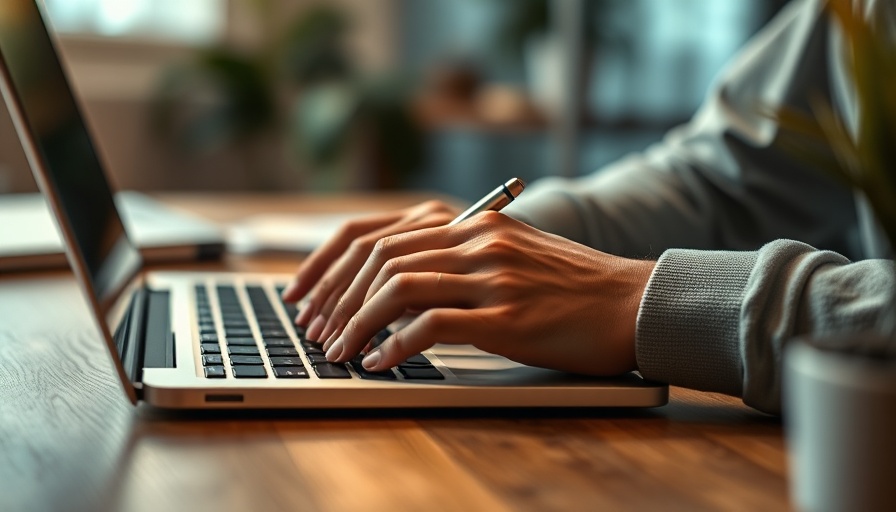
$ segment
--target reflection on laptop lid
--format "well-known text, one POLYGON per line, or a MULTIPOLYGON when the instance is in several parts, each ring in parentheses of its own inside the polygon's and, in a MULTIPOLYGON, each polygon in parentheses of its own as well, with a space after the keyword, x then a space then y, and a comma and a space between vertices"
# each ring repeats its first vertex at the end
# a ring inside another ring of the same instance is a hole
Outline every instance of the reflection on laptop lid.
MULTIPOLYGON (((128 237, 102 170, 36 4, 31 0, 5 0, 0 5, 0 84, 34 173, 56 214, 70 261, 94 313, 123 386, 132 403, 141 398, 155 406, 183 408, 222 407, 457 407, 658 406, 667 402, 668 387, 647 382, 632 373, 615 379, 599 379, 527 366, 465 346, 437 347, 413 356, 395 369, 368 373, 356 360, 345 364, 329 363, 317 343, 309 342, 290 321, 297 313, 295 304, 281 303, 279 290, 290 276, 263 274, 213 274, 149 272, 140 278, 141 256, 128 237)), ((389 334, 383 331, 370 342, 380 342, 389 334)))

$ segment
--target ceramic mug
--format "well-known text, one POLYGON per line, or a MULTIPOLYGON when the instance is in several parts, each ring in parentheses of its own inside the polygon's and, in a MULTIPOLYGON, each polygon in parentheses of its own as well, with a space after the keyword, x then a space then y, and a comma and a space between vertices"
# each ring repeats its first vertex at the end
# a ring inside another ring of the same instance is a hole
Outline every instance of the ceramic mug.
POLYGON ((835 338, 798 340, 789 344, 785 351, 783 392, 784 412, 790 467, 790 484, 792 500, 799 509, 810 512, 827 511, 896 511, 896 360, 892 341, 874 334, 835 338))

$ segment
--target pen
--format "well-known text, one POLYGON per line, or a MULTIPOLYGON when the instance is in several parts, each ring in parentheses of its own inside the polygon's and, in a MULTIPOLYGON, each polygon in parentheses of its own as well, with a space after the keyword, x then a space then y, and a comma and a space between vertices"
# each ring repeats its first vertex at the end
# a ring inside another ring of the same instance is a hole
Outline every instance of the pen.
POLYGON ((478 201, 448 224, 449 226, 454 225, 467 219, 481 212, 489 210, 499 211, 510 203, 522 192, 525 187, 525 183, 519 178, 512 178, 505 183, 499 186, 490 193, 478 201))

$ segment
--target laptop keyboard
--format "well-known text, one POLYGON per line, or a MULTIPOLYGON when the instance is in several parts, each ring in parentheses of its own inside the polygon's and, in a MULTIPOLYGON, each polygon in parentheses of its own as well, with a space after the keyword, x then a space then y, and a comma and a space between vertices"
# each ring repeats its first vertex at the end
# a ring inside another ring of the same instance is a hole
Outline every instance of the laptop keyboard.
MULTIPOLYGON (((299 314, 296 305, 278 300, 273 304, 262 286, 244 286, 252 312, 244 310, 237 288, 229 285, 206 286, 198 284, 195 288, 196 310, 201 360, 205 377, 211 379, 235 378, 240 379, 354 379, 398 381, 443 380, 444 376, 425 355, 417 354, 394 369, 378 372, 366 371, 361 364, 362 354, 346 364, 336 364, 328 362, 320 345, 306 339, 302 328, 282 321, 275 307, 282 307, 290 321, 299 314), (216 293, 220 312, 220 325, 216 322, 212 302, 209 296, 210 291, 216 293)), ((371 340, 371 346, 376 347, 391 334, 384 329, 371 340)), ((278 298, 284 287, 276 287, 278 298)))

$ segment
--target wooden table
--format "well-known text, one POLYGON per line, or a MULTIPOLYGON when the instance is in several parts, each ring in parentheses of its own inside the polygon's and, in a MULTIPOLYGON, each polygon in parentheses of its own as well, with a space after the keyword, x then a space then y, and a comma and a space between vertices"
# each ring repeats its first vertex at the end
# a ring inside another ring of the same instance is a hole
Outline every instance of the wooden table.
MULTIPOLYGON (((788 510, 786 463, 780 420, 748 409, 738 399, 674 388, 669 406, 650 410, 435 410, 388 412, 316 411, 170 414, 143 406, 132 407, 121 391, 71 274, 62 271, 0 276, 0 510, 211 510, 488 510, 788 510)), ((418 196, 311 199, 295 196, 166 196, 168 202, 217 219, 231 220, 255 211, 322 210, 351 207, 368 209, 414 203, 418 196)), ((226 257, 222 262, 185 265, 189 268, 290 271, 296 266, 296 257, 226 257)))

